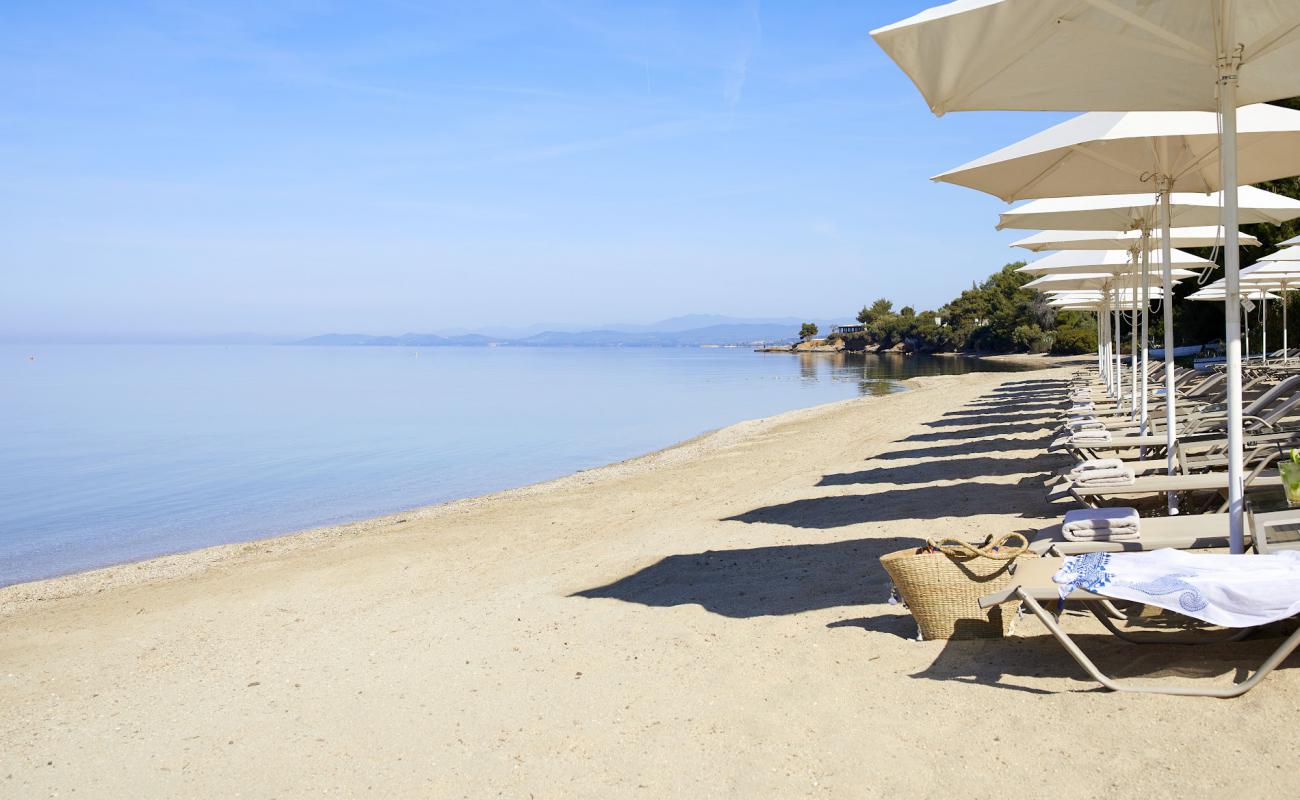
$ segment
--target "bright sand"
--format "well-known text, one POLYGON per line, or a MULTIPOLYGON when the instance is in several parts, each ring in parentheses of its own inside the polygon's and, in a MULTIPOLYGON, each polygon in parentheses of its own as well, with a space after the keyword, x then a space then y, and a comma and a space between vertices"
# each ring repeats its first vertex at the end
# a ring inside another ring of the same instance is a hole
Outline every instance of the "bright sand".
MULTIPOLYGON (((1024 619, 1010 641, 917 643, 907 611, 887 604, 888 583, 876 557, 935 534, 974 536, 1037 527, 1063 512, 1046 505, 1039 475, 1062 462, 1043 453, 1052 407, 1042 389, 1066 369, 1041 372, 914 379, 905 394, 854 400, 735 426, 664 452, 539 486, 336 529, 225 547, 0 591, 0 797, 320 796, 538 797, 799 796, 911 797, 1294 796, 1300 788, 1300 671, 1294 658, 1253 692, 1232 702, 1098 692, 1034 619, 1024 619)), ((1091 621, 1072 615, 1066 622, 1105 667, 1121 675, 1223 682, 1275 646, 1276 639, 1232 645, 1136 647, 1111 640, 1091 621)))

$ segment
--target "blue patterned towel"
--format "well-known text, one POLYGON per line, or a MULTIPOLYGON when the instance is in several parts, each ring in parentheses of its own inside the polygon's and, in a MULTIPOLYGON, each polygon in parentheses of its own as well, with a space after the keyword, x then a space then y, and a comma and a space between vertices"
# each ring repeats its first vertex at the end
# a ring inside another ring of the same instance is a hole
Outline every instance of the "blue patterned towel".
POLYGON ((1214 624, 1233 628, 1254 627, 1300 614, 1300 550, 1266 555, 1236 555, 1193 553, 1170 549, 1156 551, 1132 553, 1091 553, 1066 558, 1060 570, 1053 576, 1063 599, 1075 588, 1114 598, 1138 602, 1171 610, 1214 624))

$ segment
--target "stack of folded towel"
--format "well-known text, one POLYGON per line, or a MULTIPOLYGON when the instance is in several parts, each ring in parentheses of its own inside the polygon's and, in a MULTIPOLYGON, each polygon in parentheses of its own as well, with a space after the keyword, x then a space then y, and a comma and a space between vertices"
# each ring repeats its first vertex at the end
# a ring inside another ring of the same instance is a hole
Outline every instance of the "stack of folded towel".
MULTIPOLYGON (((1096 459, 1081 462, 1068 472, 1067 477, 1073 484, 1088 487, 1123 486, 1132 484, 1135 479, 1134 472, 1118 459, 1096 459)), ((1082 433, 1091 433, 1094 431, 1086 431, 1082 433)))
POLYGON ((1070 510, 1065 516, 1062 526, 1062 536, 1069 541, 1135 541, 1139 539, 1139 515, 1133 507, 1070 510))
POLYGON ((1094 419, 1081 418, 1068 420, 1065 426, 1065 432, 1069 434, 1072 440, 1078 442, 1110 442, 1111 435, 1103 423, 1094 419))
POLYGON ((1111 435, 1110 431, 1103 428, 1093 428, 1089 429, 1082 429, 1071 433, 1071 441, 1075 443, 1085 444, 1090 443, 1106 443, 1111 441, 1111 435))

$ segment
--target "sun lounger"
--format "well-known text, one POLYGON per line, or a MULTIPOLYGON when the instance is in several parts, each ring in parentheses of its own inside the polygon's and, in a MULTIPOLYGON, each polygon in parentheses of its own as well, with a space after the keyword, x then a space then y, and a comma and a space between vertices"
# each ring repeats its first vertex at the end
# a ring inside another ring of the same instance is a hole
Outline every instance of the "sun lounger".
MULTIPOLYGON (((1086 506, 1095 507, 1108 500, 1174 493, 1182 495, 1197 493, 1217 492, 1226 493, 1228 489, 1228 476, 1226 472, 1209 472, 1187 475, 1145 475, 1135 477, 1133 481, 1125 485, 1089 485, 1085 483, 1067 483, 1053 488, 1049 493, 1049 500, 1056 500, 1071 496, 1086 506)), ((1281 477, 1275 471, 1255 473, 1247 476, 1247 486, 1281 486, 1281 477)))
MULTIPOLYGON (((1251 676, 1235 681, 1231 686, 1180 684, 1157 684, 1112 678, 1101 670, 1082 650, 1063 628, 1057 618, 1044 607, 1056 608, 1066 603, 1080 603, 1095 616, 1108 630, 1126 640, 1136 643, 1144 642, 1118 626, 1111 610, 1111 598, 1078 588, 1072 589, 1063 599, 1053 577, 1060 569, 1065 559, 1048 557, 1019 560, 1009 588, 980 598, 980 607, 987 608, 1006 603, 1020 602, 1034 614, 1091 678, 1112 691, 1226 698, 1239 696, 1249 691, 1288 657, 1300 644, 1300 628, 1284 640, 1251 676)), ((1233 638, 1244 636, 1251 629, 1244 629, 1233 638)), ((1255 558, 1259 556, 1244 555, 1239 558, 1255 558)))
POLYGON ((1228 514, 1201 514, 1144 518, 1140 520, 1138 538, 1129 540, 1068 541, 1063 535, 1061 522, 1056 522, 1041 529, 1031 537, 1030 551, 1036 554, 1062 556, 1093 552, 1119 552, 1152 550, 1165 548, 1182 549, 1205 549, 1228 546, 1228 514))

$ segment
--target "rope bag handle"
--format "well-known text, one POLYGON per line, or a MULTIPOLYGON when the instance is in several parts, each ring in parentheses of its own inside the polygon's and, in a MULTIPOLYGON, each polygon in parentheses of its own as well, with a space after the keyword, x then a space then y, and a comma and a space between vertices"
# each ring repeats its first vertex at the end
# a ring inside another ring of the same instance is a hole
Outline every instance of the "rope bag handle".
POLYGON ((951 557, 982 557, 998 560, 1012 560, 1028 551, 1029 543, 1024 535, 1014 531, 994 541, 992 537, 982 545, 974 545, 952 537, 932 538, 927 541, 928 551, 942 553, 951 557))

